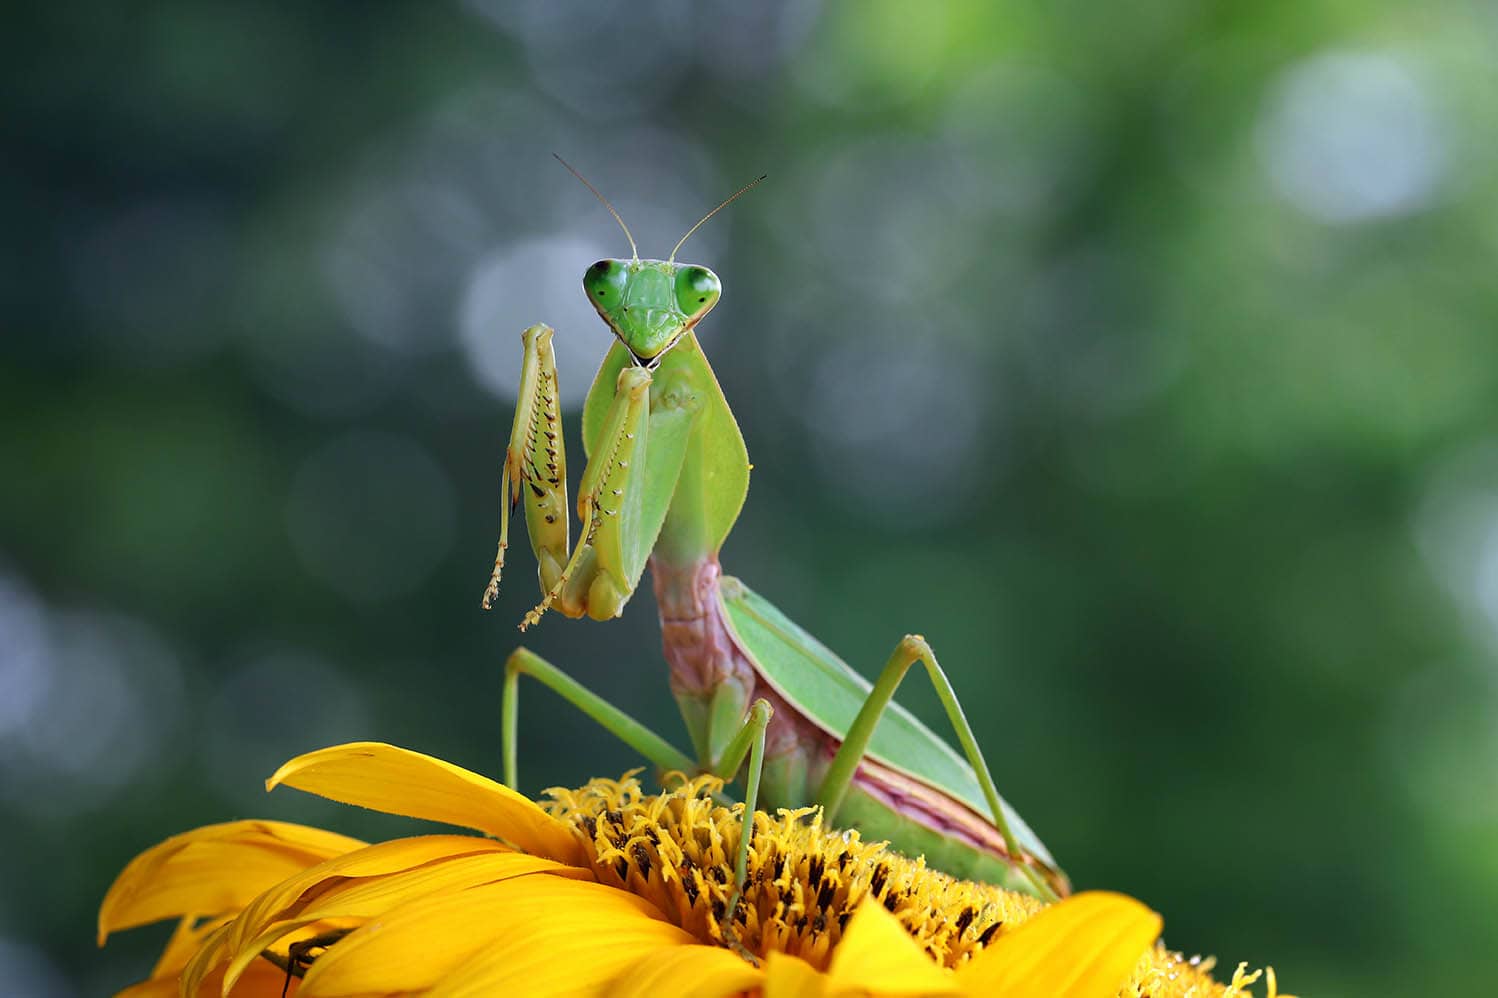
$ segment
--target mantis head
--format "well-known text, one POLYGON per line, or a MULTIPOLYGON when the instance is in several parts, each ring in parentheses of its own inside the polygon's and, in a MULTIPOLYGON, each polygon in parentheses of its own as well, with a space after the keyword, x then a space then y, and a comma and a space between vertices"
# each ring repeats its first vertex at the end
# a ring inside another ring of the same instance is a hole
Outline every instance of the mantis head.
POLYGON ((641 362, 648 362, 664 353, 717 303, 721 293, 721 282, 713 272, 702 266, 676 264, 672 261, 605 259, 594 264, 584 273, 583 286, 594 307, 620 340, 641 362))
POLYGON ((680 265, 675 262, 676 252, 703 223, 764 179, 764 175, 739 190, 698 221, 678 242, 667 260, 640 260, 634 240, 620 215, 600 192, 560 156, 553 156, 594 194, 612 214, 631 244, 631 259, 604 259, 594 264, 584 273, 583 286, 595 309, 640 363, 648 364, 666 352, 716 304, 721 294, 721 281, 713 272, 699 265, 680 265))

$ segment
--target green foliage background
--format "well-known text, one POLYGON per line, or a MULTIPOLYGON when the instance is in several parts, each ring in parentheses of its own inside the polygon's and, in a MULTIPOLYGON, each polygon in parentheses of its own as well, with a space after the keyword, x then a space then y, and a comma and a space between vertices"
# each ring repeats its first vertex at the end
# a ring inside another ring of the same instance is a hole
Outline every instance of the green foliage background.
MULTIPOLYGON (((1277 967, 1286 988, 1307 995, 1463 994, 1498 973, 1491 941, 1498 901, 1498 435, 1498 102, 1498 19, 1480 3, 972 3, 208 4, 23 4, 1 34, 0 289, 0 979, 28 994, 98 994, 144 975, 164 931, 135 931, 94 950, 92 916, 109 879, 131 855, 176 830, 245 815, 307 820, 370 836, 410 827, 258 786, 290 754, 351 738, 387 739, 497 775, 499 667, 535 594, 523 551, 496 612, 477 611, 495 532, 498 467, 524 325, 556 324, 564 387, 585 388, 608 339, 574 288, 588 262, 625 249, 607 214, 549 158, 561 152, 616 201, 648 255, 660 255, 708 206, 761 171, 771 180, 696 235, 685 254, 724 277, 724 301, 700 331, 757 462, 747 507, 723 561, 868 673, 907 629, 929 636, 963 697, 1004 789, 1082 885, 1124 889, 1160 909, 1174 947, 1277 967)), ((610 625, 548 619, 527 642, 684 746, 665 681, 649 590, 610 625)), ((522 762, 525 790, 622 771, 636 760, 545 694, 527 691, 522 762)), ((935 698, 914 689, 901 697, 936 724, 935 698)))

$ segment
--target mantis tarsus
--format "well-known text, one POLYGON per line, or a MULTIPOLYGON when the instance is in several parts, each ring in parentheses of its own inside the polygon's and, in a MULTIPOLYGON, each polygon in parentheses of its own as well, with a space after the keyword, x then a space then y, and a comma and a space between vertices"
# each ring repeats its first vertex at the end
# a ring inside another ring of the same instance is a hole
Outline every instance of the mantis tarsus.
POLYGON ((319 956, 353 930, 344 928, 332 930, 290 943, 284 956, 268 948, 261 953, 263 957, 282 969, 286 973, 280 998, 287 998, 293 977, 301 979, 319 956))
MULTIPOLYGON (((993 882, 1050 898, 1067 892, 1069 884, 1041 842, 999 796, 958 701, 928 644, 918 635, 905 635, 872 685, 762 597, 720 571, 718 553, 746 498, 750 466, 743 438, 693 329, 720 299, 721 281, 706 267, 674 262, 691 229, 666 260, 640 259, 633 238, 614 208, 574 170, 620 224, 631 244, 631 259, 603 259, 586 269, 582 283, 588 298, 616 336, 586 398, 582 428, 588 460, 577 500, 581 531, 576 547, 570 545, 565 461, 551 328, 539 324, 524 331, 521 385, 504 467, 499 551, 483 605, 490 606, 499 589, 513 505, 522 503, 544 597, 520 627, 535 624, 546 610, 604 620, 618 616, 650 563, 672 687, 693 742, 694 760, 523 647, 507 661, 503 711, 504 779, 515 785, 518 677, 528 674, 570 701, 663 770, 708 771, 732 780, 748 760, 746 809, 822 804, 829 822, 853 828, 955 875, 993 882), (916 662, 924 667, 960 740, 961 755, 890 699, 899 683, 916 662)), ((740 845, 740 882, 748 841, 740 845)))

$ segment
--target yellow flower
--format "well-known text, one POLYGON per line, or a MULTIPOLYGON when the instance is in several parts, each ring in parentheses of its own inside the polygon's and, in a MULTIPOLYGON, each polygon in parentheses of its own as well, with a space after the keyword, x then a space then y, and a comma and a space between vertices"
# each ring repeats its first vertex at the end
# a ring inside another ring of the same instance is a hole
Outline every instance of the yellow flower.
POLYGON ((172 916, 182 919, 150 979, 125 995, 277 995, 288 983, 299 995, 735 995, 792 996, 889 995, 1095 996, 1199 994, 1237 995, 1253 979, 1241 974, 1228 988, 1156 945, 1160 918, 1134 900, 1110 893, 1080 894, 1052 907, 993 887, 955 880, 849 833, 826 832, 813 811, 755 814, 749 872, 741 900, 735 904, 732 865, 743 809, 720 807, 704 794, 721 784, 702 777, 650 796, 632 779, 593 782, 577 791, 556 791, 545 808, 495 782, 433 758, 382 744, 356 743, 311 753, 288 762, 270 780, 355 805, 472 828, 493 837, 431 834, 371 845, 312 829, 272 822, 238 822, 204 828, 168 840, 131 861, 110 890, 100 910, 99 935, 172 916))

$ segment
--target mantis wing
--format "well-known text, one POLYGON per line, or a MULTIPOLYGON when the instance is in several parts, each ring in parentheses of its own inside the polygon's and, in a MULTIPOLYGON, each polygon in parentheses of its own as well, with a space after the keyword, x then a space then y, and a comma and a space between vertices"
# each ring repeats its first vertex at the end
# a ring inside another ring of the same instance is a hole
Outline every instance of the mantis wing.
MULTIPOLYGON (((751 657, 761 677, 816 725, 838 740, 848 731, 873 686, 821 643, 768 602, 735 579, 723 579, 722 604, 740 646, 751 657)), ((982 789, 971 767, 951 746, 898 704, 890 703, 874 732, 867 754, 881 764, 928 785, 964 803, 978 814, 989 813, 982 789)), ((1001 802, 1010 827, 1021 846, 1048 866, 1056 865, 1047 849, 1007 802, 1001 802)))

